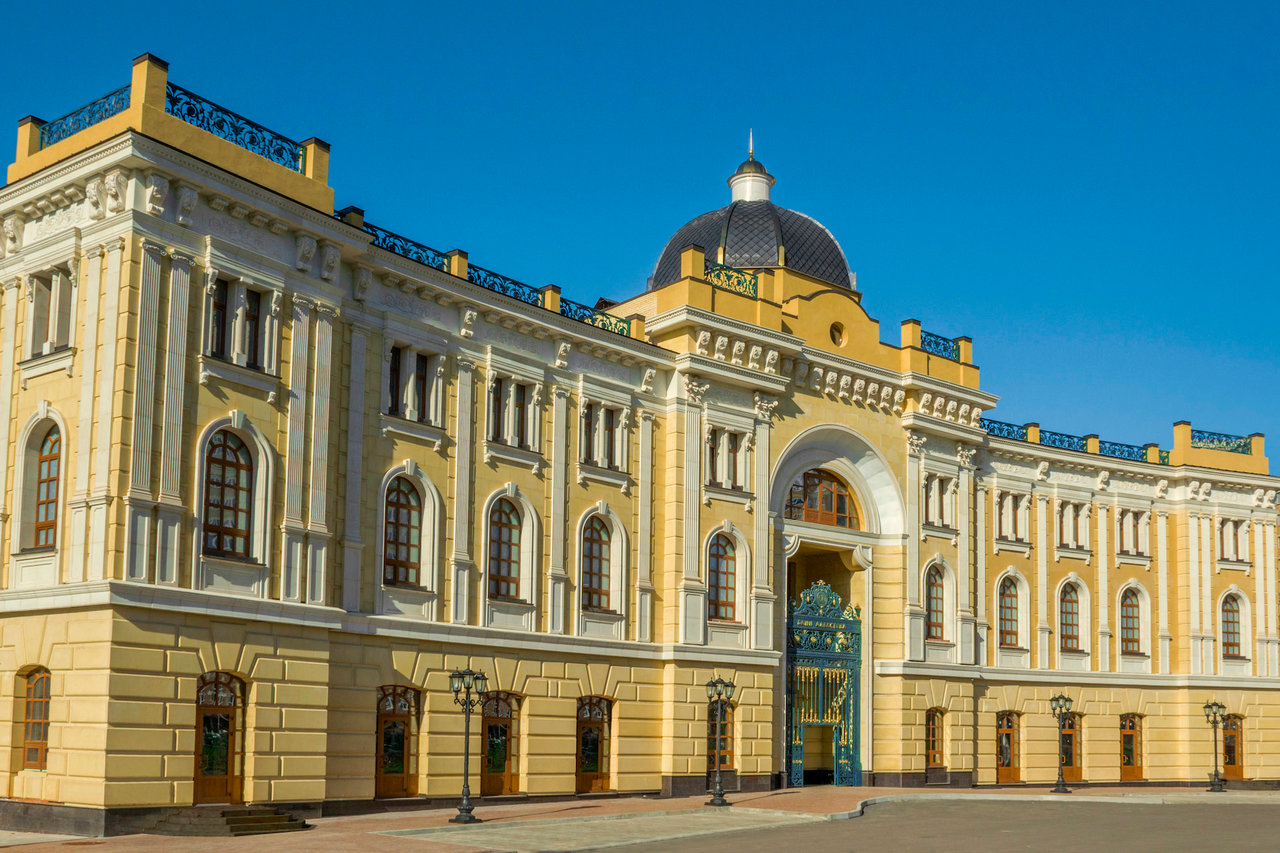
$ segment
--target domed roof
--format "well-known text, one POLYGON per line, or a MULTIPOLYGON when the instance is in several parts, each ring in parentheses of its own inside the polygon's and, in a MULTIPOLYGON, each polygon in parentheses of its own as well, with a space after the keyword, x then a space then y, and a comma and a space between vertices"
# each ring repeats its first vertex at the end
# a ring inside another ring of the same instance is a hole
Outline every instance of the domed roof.
POLYGON ((840 246, 828 229, 807 215, 776 205, 769 200, 769 191, 775 180, 754 157, 748 157, 729 180, 734 200, 727 206, 698 216, 676 231, 663 250, 648 284, 648 290, 656 290, 680 279, 680 252, 688 245, 699 245, 705 250, 708 261, 745 269, 783 267, 831 284, 852 289, 848 262, 840 246))

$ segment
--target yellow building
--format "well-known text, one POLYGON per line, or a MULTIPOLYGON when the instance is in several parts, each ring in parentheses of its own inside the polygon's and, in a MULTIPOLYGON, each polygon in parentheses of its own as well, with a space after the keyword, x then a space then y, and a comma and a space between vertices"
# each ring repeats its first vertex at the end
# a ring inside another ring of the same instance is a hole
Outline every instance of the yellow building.
POLYGON ((1175 425, 1171 447, 1131 446, 984 419, 998 398, 981 387, 970 340, 937 337, 905 320, 897 343, 883 343, 834 237, 816 221, 769 200, 774 178, 751 157, 730 177, 730 205, 692 220, 672 237, 642 294, 601 311, 524 284, 369 223, 356 207, 334 212, 325 142, 290 140, 169 83, 166 63, 140 56, 127 86, 57 121, 23 120, 0 204, 0 496, 0 681, 14 691, 0 713, 0 820, 116 832, 149 809, 231 801, 340 809, 378 797, 455 797, 463 779, 463 722, 448 675, 468 666, 489 676, 471 731, 471 778, 483 796, 704 791, 714 743, 737 790, 828 781, 885 785, 1051 783, 1061 754, 1069 779, 1203 784, 1212 769, 1214 741, 1200 708, 1212 698, 1228 709, 1222 747, 1229 779, 1280 780, 1280 632, 1277 627, 1276 489, 1260 436, 1232 437, 1175 425), (718 741, 704 684, 717 675, 737 684, 718 741), (1075 701, 1060 743, 1049 699, 1061 692, 1075 701))

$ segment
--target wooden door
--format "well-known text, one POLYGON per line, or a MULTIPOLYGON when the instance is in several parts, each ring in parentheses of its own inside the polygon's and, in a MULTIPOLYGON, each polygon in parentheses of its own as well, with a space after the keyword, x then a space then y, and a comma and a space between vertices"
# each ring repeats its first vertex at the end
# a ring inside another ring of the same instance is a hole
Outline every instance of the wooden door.
POLYGON ((1121 717, 1121 762, 1120 775, 1121 781, 1140 781, 1143 777, 1141 747, 1141 719, 1136 715, 1126 715, 1121 717))
POLYGON ((1244 776, 1243 770, 1244 752, 1242 719, 1238 716, 1231 715, 1224 719, 1222 729, 1222 738, 1223 778, 1228 779, 1242 780, 1244 776))
POLYGON ((577 732, 577 758, 576 789, 577 793, 601 793, 609 790, 609 733, 611 718, 611 704, 609 700, 599 697, 588 697, 579 700, 577 732))
POLYGON ((1071 713, 1063 719, 1060 736, 1060 758, 1064 781, 1069 782, 1080 782, 1082 778, 1081 745, 1081 729, 1079 717, 1071 713))
POLYGON ((481 771, 481 796, 513 795, 519 792, 519 736, 518 732, 519 696, 501 691, 493 691, 486 694, 482 705, 482 736, 484 740, 484 752, 481 771))
POLYGON ((238 678, 226 673, 210 672, 201 676, 197 685, 197 707, 193 804, 241 803, 242 799, 242 785, 238 770, 239 761, 237 736, 240 710, 244 693, 243 684, 238 678))
POLYGON ((1005 712, 997 715, 997 784, 1020 782, 1020 775, 1018 759, 1017 715, 1005 712))
POLYGON ((376 778, 376 796, 380 798, 410 797, 408 749, 410 734, 410 719, 407 715, 379 713, 378 718, 378 756, 376 778))

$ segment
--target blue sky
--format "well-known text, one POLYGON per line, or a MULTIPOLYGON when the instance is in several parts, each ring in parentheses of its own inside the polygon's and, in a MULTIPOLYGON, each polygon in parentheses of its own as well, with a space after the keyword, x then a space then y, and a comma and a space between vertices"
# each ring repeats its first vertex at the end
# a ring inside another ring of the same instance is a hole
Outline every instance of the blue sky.
POLYGON ((147 50, 171 62, 172 80, 294 138, 318 136, 333 144, 331 180, 340 205, 358 204, 371 220, 441 249, 466 248, 474 262, 535 285, 557 283, 573 299, 622 298, 641 289, 667 238, 686 220, 728 202, 725 179, 743 157, 748 127, 755 130, 757 155, 778 178, 773 200, 822 220, 841 241, 884 338, 896 340, 899 320, 917 316, 934 333, 972 336, 985 387, 1003 398, 993 417, 1124 442, 1169 444, 1174 420, 1232 433, 1267 432, 1280 456, 1280 356, 1274 275, 1280 267, 1280 3, 1137 3, 581 4, 254 4, 202 4, 46 4, 6 12, 8 34, 65 32, 65 21, 77 21, 63 48, 25 59, 0 98, 0 121, 57 116, 128 81, 130 59, 147 50))

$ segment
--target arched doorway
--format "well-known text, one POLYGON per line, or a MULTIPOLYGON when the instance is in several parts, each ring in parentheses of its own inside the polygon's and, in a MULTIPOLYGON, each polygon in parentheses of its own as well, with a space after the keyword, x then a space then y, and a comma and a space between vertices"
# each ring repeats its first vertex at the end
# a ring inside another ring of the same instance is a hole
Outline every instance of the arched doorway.
POLYGON ((1080 717, 1076 714, 1068 714, 1062 719, 1060 738, 1060 760, 1062 765, 1063 779, 1067 782, 1080 782, 1082 778, 1081 734, 1082 736, 1080 717))
POLYGON ((1237 715, 1229 715, 1223 719, 1222 729, 1223 751, 1223 777, 1227 779, 1244 780, 1243 768, 1244 762, 1243 719, 1237 715))
POLYGON ((412 796, 416 789, 412 745, 418 706, 418 690, 404 686, 391 685, 380 687, 377 704, 377 727, 378 749, 376 769, 376 798, 395 798, 412 796))
POLYGON ((485 694, 482 706, 482 727, 485 749, 481 772, 481 796, 513 795, 519 792, 519 697, 505 692, 491 692, 485 694))
POLYGON ((577 726, 577 758, 576 793, 603 793, 609 790, 610 783, 609 760, 610 754, 611 700, 605 697, 581 697, 578 701, 577 726))
POLYGON ((209 672, 200 676, 197 686, 196 753, 193 802, 197 804, 214 803, 240 803, 243 799, 241 766, 242 762, 242 740, 240 728, 243 721, 244 683, 236 676, 222 672, 209 672))
POLYGON ((1001 784, 1020 783, 1020 775, 1018 741, 1018 716, 1011 712, 1000 712, 997 716, 997 740, 996 749, 997 783, 1001 784))

